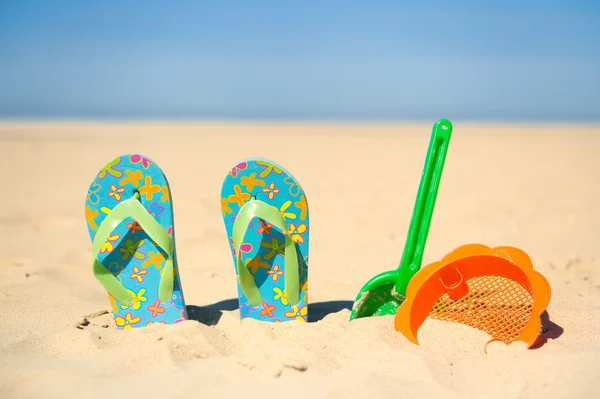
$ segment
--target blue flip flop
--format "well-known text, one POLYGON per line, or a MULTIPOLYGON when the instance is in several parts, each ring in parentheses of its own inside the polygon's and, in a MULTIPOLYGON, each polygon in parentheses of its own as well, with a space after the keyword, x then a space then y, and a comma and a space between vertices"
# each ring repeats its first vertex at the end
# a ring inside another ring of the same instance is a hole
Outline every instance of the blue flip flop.
POLYGON ((173 223, 173 210, 168 182, 158 165, 148 158, 137 154, 119 156, 109 162, 97 175, 91 185, 86 199, 85 214, 93 251, 93 272, 97 280, 107 290, 117 330, 143 327, 153 323, 174 324, 188 319, 178 272, 173 223))
POLYGON ((273 162, 262 158, 252 158, 240 162, 229 172, 222 186, 221 199, 221 208, 237 274, 240 318, 251 318, 268 322, 307 321, 308 311, 308 297, 309 212, 306 196, 301 186, 293 176, 280 166, 273 162))

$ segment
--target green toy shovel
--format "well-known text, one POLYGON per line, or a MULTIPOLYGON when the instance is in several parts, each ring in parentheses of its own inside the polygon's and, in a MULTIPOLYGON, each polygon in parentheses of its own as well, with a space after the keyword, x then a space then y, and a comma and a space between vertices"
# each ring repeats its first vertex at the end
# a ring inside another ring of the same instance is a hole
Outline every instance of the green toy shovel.
POLYGON ((434 124, 431 138, 414 208, 401 261, 398 269, 382 273, 374 277, 366 283, 357 296, 351 313, 350 320, 365 317, 391 315, 395 314, 405 298, 407 286, 410 280, 420 269, 431 220, 448 147, 452 131, 452 125, 450 121, 443 119, 434 124))

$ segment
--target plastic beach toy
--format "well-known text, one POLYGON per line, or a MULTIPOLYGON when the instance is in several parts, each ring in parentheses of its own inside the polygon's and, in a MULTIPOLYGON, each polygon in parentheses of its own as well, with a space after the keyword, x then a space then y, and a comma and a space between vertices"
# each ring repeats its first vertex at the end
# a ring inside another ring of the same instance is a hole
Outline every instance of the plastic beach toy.
POLYGON ((508 246, 492 248, 478 244, 470 244, 458 248, 444 257, 441 261, 433 263, 425 267, 415 275, 408 285, 406 299, 397 312, 395 319, 395 328, 413 343, 418 344, 417 331, 427 317, 464 324, 488 333, 493 339, 488 342, 499 341, 509 344, 515 341, 524 341, 530 349, 534 344, 541 331, 541 315, 549 304, 551 293, 548 281, 539 273, 534 271, 532 262, 528 255, 520 249, 508 246))
POLYGON ((384 272, 374 277, 366 283, 357 296, 352 309, 350 319, 374 316, 393 315, 404 300, 408 283, 414 275, 420 268, 439 186, 452 131, 452 124, 447 120, 443 119, 434 124, 431 138, 413 212, 401 261, 398 269, 384 272))

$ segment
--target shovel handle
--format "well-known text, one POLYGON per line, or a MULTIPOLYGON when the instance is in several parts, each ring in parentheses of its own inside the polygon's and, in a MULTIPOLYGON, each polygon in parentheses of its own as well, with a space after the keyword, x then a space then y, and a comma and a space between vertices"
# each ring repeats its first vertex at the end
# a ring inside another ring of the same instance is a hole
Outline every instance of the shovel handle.
POLYGON ((407 287, 410 280, 420 269, 425 246, 439 186, 452 131, 452 123, 445 119, 441 119, 434 125, 421 179, 403 253, 398 271, 398 275, 395 286, 397 292, 405 297, 407 287))

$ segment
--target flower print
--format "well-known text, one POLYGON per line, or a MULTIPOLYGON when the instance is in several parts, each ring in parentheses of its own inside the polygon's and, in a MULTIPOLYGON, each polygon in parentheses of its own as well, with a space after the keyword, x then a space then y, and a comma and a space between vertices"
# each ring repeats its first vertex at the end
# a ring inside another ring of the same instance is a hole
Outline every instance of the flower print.
POLYGON ((124 268, 124 266, 115 261, 111 262, 110 262, 108 266, 108 270, 113 274, 116 275, 120 273, 124 268))
POLYGON ((304 237, 302 237, 302 234, 306 232, 307 228, 306 224, 299 224, 298 226, 294 225, 296 224, 290 223, 288 231, 288 233, 292 239, 295 243, 304 243, 304 237))
POLYGON ((270 229, 273 227, 271 223, 266 223, 261 219, 259 219, 259 223, 261 227, 258 228, 257 231, 259 234, 263 234, 270 235, 271 233, 270 229))
POLYGON ((136 259, 140 260, 145 259, 146 255, 142 253, 136 251, 145 243, 144 239, 140 239, 135 241, 129 237, 125 242, 125 247, 119 248, 119 252, 122 254, 121 261, 127 261, 130 257, 134 257, 136 259))
POLYGON ((302 195, 299 201, 298 201, 294 203, 295 207, 299 209, 301 211, 300 214, 300 218, 301 220, 305 220, 307 216, 308 208, 308 207, 305 195, 302 195))
POLYGON ((294 180, 289 177, 285 177, 283 182, 289 186, 289 192, 291 196, 296 197, 298 196, 300 192, 300 188, 294 180))
POLYGON ((149 210, 148 208, 148 213, 152 216, 157 220, 160 221, 162 213, 165 211, 165 207, 164 207, 160 205, 156 202, 155 202, 151 204, 149 210))
POLYGON ((156 253, 152 251, 148 251, 148 258, 142 263, 142 267, 147 268, 153 265, 156 269, 161 270, 163 266, 162 263, 165 259, 164 255, 159 251, 156 252, 156 253))
POLYGON ((180 313, 180 318, 175 321, 174 324, 177 324, 186 321, 186 315, 185 310, 182 310, 180 313))
POLYGON ((268 263, 260 261, 260 256, 256 255, 253 259, 247 259, 246 262, 246 267, 247 267, 251 268, 251 272, 253 275, 257 273, 260 268, 262 268, 269 269, 270 265, 268 263))
POLYGON ((98 227, 95 221, 95 218, 98 217, 99 213, 97 210, 92 210, 91 206, 86 206, 85 210, 85 214, 86 220, 89 225, 93 231, 97 231, 98 227))
POLYGON ((118 234, 113 234, 108 236, 107 241, 103 243, 102 247, 101 245, 100 253, 109 253, 113 251, 114 249, 114 242, 118 240, 121 236, 118 234))
POLYGON ((129 223, 125 226, 129 229, 129 233, 132 235, 133 235, 137 232, 138 232, 142 231, 142 227, 139 225, 137 221, 134 221, 129 223))
POLYGON ((300 271, 300 275, 303 275, 307 273, 307 268, 308 268, 307 264, 308 260, 308 256, 303 258, 299 253, 297 257, 300 271))
POLYGON ((164 321, 158 321, 156 322, 152 321, 148 321, 145 326, 149 326, 155 324, 161 324, 166 325, 166 322, 164 321))
POLYGON ((183 304, 181 295, 173 294, 172 299, 172 305, 176 307, 177 309, 181 309, 183 308, 183 304))
POLYGON ((261 190, 263 193, 267 193, 267 196, 269 200, 273 200, 275 195, 279 193, 280 191, 277 187, 276 189, 275 183, 271 182, 268 187, 266 187, 261 190))
POLYGON ((119 157, 106 164, 99 173, 98 176, 99 179, 102 180, 107 176, 107 174, 113 177, 118 178, 122 177, 123 176, 123 172, 115 168, 116 166, 120 164, 121 160, 121 158, 119 157))
POLYGON ((107 207, 102 207, 101 206, 100 211, 106 215, 110 214, 111 213, 111 209, 107 207))
POLYGON ((248 163, 246 162, 241 162, 232 169, 230 173, 233 178, 237 178, 238 172, 239 171, 244 170, 248 167, 248 163))
POLYGON ((116 325, 120 327, 124 330, 133 328, 133 326, 141 321, 141 317, 132 317, 131 313, 130 312, 126 313, 125 318, 118 316, 115 319, 116 325))
POLYGON ((308 311, 307 306, 304 306, 300 308, 296 305, 294 305, 293 307, 292 305, 292 310, 284 313, 284 315, 288 318, 292 318, 298 321, 305 321, 306 323, 306 319, 307 311, 308 311))
POLYGON ((257 310, 257 308, 251 306, 246 303, 243 303, 243 299, 241 298, 239 298, 240 304, 241 302, 240 309, 240 314, 242 318, 246 318, 250 316, 251 311, 256 310, 257 310))
POLYGON ((270 250, 264 255, 264 260, 269 260, 278 254, 284 257, 285 251, 285 245, 281 243, 276 237, 273 237, 270 243, 262 241, 260 244, 263 248, 266 248, 270 250))
POLYGON ((283 270, 280 270, 279 265, 274 265, 272 269, 267 271, 266 273, 269 274, 274 282, 277 282, 280 276, 283 275, 283 270))
POLYGON ((308 282, 306 279, 302 285, 301 283, 300 290, 303 291, 304 291, 304 302, 307 303, 308 303, 308 282))
POLYGON ((249 200, 251 197, 249 193, 243 193, 239 185, 234 185, 234 190, 235 194, 229 195, 228 199, 230 203, 237 203, 238 206, 241 207, 244 205, 245 201, 249 200))
POLYGON ((146 176, 144 180, 144 186, 143 186, 139 188, 139 194, 141 195, 145 195, 147 201, 151 201, 153 198, 154 194, 158 194, 161 190, 160 186, 157 184, 153 184, 151 176, 146 176))
MULTIPOLYGON (((142 301, 146 303, 147 299, 144 295, 146 291, 147 290, 143 288, 139 290, 137 294, 130 290, 126 290, 132 295, 133 299, 132 309, 136 310, 140 309, 142 301)), ((122 309, 127 309, 127 307, 122 305, 121 306, 122 309)))
POLYGON ((144 279, 143 275, 147 274, 147 270, 143 269, 140 269, 136 266, 134 266, 133 269, 133 273, 130 274, 130 278, 135 279, 136 279, 138 283, 143 283, 144 279))
POLYGON ((268 315, 268 317, 273 317, 273 313, 276 309, 276 307, 277 306, 268 304, 266 301, 263 301, 261 305, 262 305, 262 310, 260 310, 260 315, 263 316, 268 315))
POLYGON ((162 196, 161 197, 161 202, 165 202, 169 203, 170 201, 170 193, 169 189, 167 185, 165 185, 161 187, 162 196))
POLYGON ((147 308, 148 311, 151 312, 151 316, 154 318, 155 316, 156 318, 158 314, 163 314, 166 310, 162 307, 160 305, 161 302, 160 299, 156 299, 156 300, 153 305, 149 305, 147 308))
POLYGON ((94 182, 90 188, 88 190, 87 199, 91 204, 95 205, 99 203, 100 199, 97 193, 100 190, 101 186, 97 183, 94 182), (92 187, 96 187, 93 190, 92 187))
POLYGON ((283 173, 281 169, 265 161, 255 161, 256 163, 257 164, 264 167, 262 171, 259 173, 259 177, 264 179, 272 173, 279 175, 283 173))
POLYGON ((183 304, 181 295, 174 293, 171 298, 166 304, 165 307, 170 307, 172 306, 178 309, 182 309, 183 308, 183 304))
POLYGON ((243 243, 240 247, 240 252, 243 252, 248 253, 252 251, 252 245, 248 243, 243 243))
POLYGON ((289 219, 296 219, 296 215, 292 213, 286 211, 292 203, 292 202, 288 200, 281 206, 280 210, 279 210, 281 215, 284 219, 288 218, 289 219))
POLYGON ((275 293, 275 296, 272 298, 275 300, 281 300, 279 301, 283 304, 281 305, 288 305, 288 302, 285 290, 282 291, 280 288, 276 287, 272 289, 275 293))
POLYGON ((125 189, 121 187, 117 187, 117 186, 113 184, 111 185, 110 186, 110 191, 108 192, 108 196, 111 197, 113 197, 116 201, 120 201, 122 197, 121 195, 125 190, 125 189))
POLYGON ((130 156, 130 161, 134 164, 142 163, 141 164, 144 169, 148 169, 148 168, 152 162, 148 159, 138 154, 134 154, 130 156))
POLYGON ((227 198, 221 198, 221 208, 223 215, 226 215, 233 212, 231 208, 228 206, 229 202, 227 198))
POLYGON ((246 188, 249 192, 253 190, 255 186, 265 186, 266 183, 262 180, 256 179, 256 172, 252 172, 249 176, 242 176, 240 180, 240 184, 246 187, 246 188))
POLYGON ((116 304, 116 300, 109 292, 108 295, 109 301, 112 310, 115 314, 119 312, 119 310, 116 304))
MULTIPOLYGON (((248 253, 252 251, 252 245, 248 243, 242 243, 240 247, 240 253, 248 253)), ((230 242, 232 246, 232 252, 234 256, 236 256, 236 252, 234 247, 233 244, 233 240, 234 239, 230 238, 230 242)))
POLYGON ((173 227, 171 224, 167 230, 167 234, 170 236, 172 236, 173 232, 173 227))
POLYGON ((120 180, 119 184, 121 185, 119 186, 124 186, 128 184, 132 184, 136 188, 140 186, 140 182, 143 178, 143 174, 141 170, 137 170, 133 171, 129 169, 128 168, 125 172, 126 177, 120 180))

